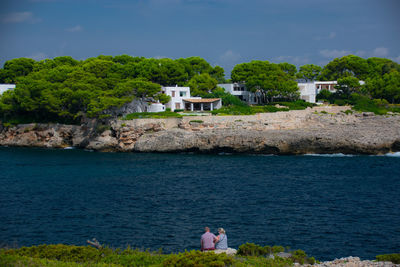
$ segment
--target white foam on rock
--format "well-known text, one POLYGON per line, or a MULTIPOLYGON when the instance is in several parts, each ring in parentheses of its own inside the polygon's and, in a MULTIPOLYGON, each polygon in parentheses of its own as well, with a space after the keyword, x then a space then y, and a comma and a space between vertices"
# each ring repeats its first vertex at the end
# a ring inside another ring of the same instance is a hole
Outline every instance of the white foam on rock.
POLYGON ((351 154, 335 153, 333 154, 305 154, 305 156, 311 156, 328 157, 352 157, 356 155, 351 154))

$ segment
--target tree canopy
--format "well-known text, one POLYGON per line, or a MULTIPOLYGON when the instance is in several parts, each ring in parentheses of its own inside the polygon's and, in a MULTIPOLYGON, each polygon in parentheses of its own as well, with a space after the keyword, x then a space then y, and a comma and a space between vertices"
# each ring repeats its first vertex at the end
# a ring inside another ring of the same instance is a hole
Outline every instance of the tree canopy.
POLYGON ((100 56, 79 61, 67 56, 59 57, 37 61, 26 58, 13 59, 6 62, 0 72, 0 83, 15 83, 17 88, 6 92, 0 96, 0 115, 2 119, 22 118, 28 121, 43 121, 78 122, 84 116, 94 117, 102 115, 102 111, 115 107, 119 107, 135 98, 152 98, 164 103, 169 101, 168 97, 160 93, 160 87, 177 85, 186 86, 190 84, 194 89, 194 95, 202 95, 215 89, 218 81, 224 81, 224 69, 218 66, 213 67, 206 61, 199 57, 182 58, 175 60, 166 58, 160 59, 137 57, 133 57, 126 55, 114 56, 100 56))
POLYGON ((297 84, 294 79, 295 73, 295 66, 294 69, 288 64, 276 64, 265 61, 252 61, 248 63, 243 63, 236 65, 232 71, 231 77, 233 82, 244 82, 249 90, 259 95, 259 102, 268 102, 275 98, 297 99, 299 94, 297 84))

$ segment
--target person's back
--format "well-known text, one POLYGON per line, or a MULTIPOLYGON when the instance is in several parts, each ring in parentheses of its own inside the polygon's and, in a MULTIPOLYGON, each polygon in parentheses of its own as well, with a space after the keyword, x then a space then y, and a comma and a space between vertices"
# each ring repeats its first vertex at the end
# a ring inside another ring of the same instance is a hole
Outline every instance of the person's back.
POLYGON ((209 232, 209 228, 207 227, 206 226, 206 231, 201 237, 201 249, 204 250, 213 250, 215 249, 214 245, 214 241, 216 238, 217 237, 213 234, 209 232))
POLYGON ((215 247, 217 249, 225 250, 228 249, 227 238, 226 234, 222 234, 222 232, 219 236, 219 240, 215 247))

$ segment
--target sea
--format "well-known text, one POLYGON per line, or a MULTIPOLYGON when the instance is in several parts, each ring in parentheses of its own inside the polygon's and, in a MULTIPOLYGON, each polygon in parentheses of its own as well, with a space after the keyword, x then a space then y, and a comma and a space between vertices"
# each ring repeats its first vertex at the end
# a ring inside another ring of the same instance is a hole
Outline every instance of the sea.
POLYGON ((291 250, 301 249, 318 260, 331 260, 342 257, 358 256, 364 259, 374 259, 377 254, 400 253, 400 153, 375 156, 345 155, 341 154, 292 156, 217 154, 104 153, 74 149, 2 148, 0 150, 0 247, 17 247, 44 244, 63 244, 86 245, 87 240, 95 238, 102 244, 115 248, 133 247, 175 253, 199 248, 201 235, 205 226, 209 226, 214 234, 220 226, 226 230, 229 246, 235 248, 247 242, 267 246, 279 245, 291 250))

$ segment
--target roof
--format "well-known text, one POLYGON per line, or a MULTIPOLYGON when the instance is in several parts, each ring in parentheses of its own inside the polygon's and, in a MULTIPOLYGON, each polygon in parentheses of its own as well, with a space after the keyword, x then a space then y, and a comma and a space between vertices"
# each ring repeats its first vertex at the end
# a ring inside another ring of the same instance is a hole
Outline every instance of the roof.
POLYGON ((206 98, 204 99, 183 99, 183 101, 191 103, 210 103, 222 100, 219 98, 206 98))

